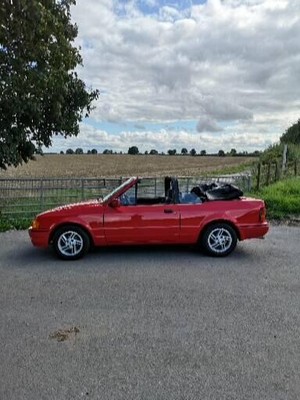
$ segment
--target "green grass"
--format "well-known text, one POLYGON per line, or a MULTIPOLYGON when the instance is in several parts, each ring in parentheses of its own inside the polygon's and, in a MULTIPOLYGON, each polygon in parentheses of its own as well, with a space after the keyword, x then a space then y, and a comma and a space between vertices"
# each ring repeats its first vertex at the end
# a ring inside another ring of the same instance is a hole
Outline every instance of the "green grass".
POLYGON ((297 217, 298 219, 300 216, 300 177, 296 178, 292 178, 280 181, 264 188, 258 192, 256 192, 257 196, 263 198, 266 202, 268 214, 268 218, 275 219, 285 219, 297 217))
POLYGON ((0 216, 0 232, 4 232, 10 230, 22 230, 27 229, 30 225, 33 219, 23 218, 9 219, 0 216))

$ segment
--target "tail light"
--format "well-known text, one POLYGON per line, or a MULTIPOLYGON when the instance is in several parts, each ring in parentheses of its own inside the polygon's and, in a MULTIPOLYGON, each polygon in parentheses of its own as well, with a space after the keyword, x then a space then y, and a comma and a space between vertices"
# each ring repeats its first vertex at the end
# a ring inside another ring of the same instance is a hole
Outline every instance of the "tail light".
POLYGON ((266 220, 266 207, 264 206, 265 207, 261 207, 259 213, 259 221, 261 222, 265 222, 266 220))

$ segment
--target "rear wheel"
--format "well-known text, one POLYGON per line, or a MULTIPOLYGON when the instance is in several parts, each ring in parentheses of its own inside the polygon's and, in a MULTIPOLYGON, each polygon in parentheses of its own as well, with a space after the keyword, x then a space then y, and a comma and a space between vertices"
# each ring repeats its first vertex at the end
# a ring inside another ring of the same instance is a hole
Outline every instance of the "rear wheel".
POLYGON ((225 256, 229 254, 235 249, 237 242, 237 235, 234 229, 229 225, 225 223, 216 223, 208 227, 204 233, 201 240, 201 245, 206 252, 210 255, 214 256, 219 257, 225 256))
POLYGON ((88 235, 82 228, 75 226, 66 226, 57 230, 54 235, 53 239, 53 243, 54 249, 59 258, 66 260, 73 260, 81 258, 90 248, 90 240, 88 235))

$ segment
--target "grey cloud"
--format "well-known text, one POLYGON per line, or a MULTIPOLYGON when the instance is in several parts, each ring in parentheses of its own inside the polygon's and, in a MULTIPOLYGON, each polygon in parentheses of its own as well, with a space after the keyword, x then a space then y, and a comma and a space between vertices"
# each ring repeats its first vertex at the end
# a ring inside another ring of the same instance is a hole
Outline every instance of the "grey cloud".
POLYGON ((206 97, 203 103, 203 107, 208 114, 214 116, 218 120, 228 121, 235 120, 239 120, 250 119, 253 117, 252 112, 243 106, 235 102, 230 98, 226 99, 226 95, 224 96, 220 93, 220 97, 206 97))
POLYGON ((203 117, 201 118, 200 118, 197 124, 196 128, 198 132, 219 132, 223 130, 214 120, 208 117, 203 117))

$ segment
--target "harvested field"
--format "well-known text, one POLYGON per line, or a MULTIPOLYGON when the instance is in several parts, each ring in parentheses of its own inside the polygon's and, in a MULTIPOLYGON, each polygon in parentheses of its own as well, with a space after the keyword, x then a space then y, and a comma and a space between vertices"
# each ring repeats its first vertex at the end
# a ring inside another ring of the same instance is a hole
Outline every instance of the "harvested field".
POLYGON ((125 177, 134 175, 143 176, 163 176, 167 175, 186 176, 201 176, 215 171, 221 174, 244 165, 248 165, 257 159, 249 157, 221 157, 213 156, 197 157, 177 155, 178 156, 122 155, 59 155, 47 154, 43 156, 37 156, 35 161, 31 161, 16 168, 12 166, 5 171, 0 171, 0 178, 69 178, 74 177, 78 178, 85 177, 125 177))

